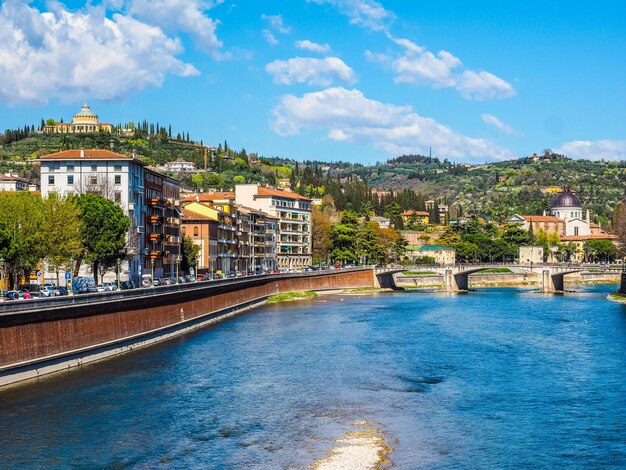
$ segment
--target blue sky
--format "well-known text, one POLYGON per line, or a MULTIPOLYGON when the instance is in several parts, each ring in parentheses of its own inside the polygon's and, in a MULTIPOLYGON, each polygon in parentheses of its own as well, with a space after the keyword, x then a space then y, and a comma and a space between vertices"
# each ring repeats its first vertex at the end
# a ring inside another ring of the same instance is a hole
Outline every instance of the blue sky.
POLYGON ((550 148, 576 158, 626 160, 626 1, 566 2, 513 1, 305 0, 154 0, 30 1, 7 0, 0 2, 0 129, 11 128, 51 117, 68 121, 86 100, 104 121, 114 123, 146 119, 172 125, 174 132, 188 130, 193 138, 214 145, 225 140, 232 146, 268 156, 371 163, 405 153, 428 154, 473 163, 524 156, 550 148))

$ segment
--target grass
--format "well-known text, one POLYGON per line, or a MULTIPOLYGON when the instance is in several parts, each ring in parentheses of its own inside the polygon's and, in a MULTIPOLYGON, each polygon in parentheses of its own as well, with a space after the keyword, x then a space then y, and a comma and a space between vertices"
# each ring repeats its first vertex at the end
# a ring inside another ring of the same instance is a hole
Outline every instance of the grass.
POLYGON ((431 271, 430 271, 403 271, 402 274, 405 275, 434 275, 438 273, 431 271))
POLYGON ((277 294, 272 296, 267 299, 267 303, 275 303, 289 301, 302 300, 317 297, 317 293, 308 291, 306 292, 293 292, 277 294))
POLYGON ((626 303, 626 295, 620 293, 619 291, 615 291, 607 296, 608 299, 611 300, 622 303, 626 303))
POLYGON ((492 269, 486 269, 479 272, 481 273, 511 273, 512 271, 508 268, 490 268, 492 269))

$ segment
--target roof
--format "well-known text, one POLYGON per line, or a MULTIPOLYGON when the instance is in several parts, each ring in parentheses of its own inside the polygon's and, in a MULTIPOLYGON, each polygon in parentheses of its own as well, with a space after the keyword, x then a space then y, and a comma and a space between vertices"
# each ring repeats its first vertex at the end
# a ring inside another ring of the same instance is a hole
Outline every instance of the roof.
POLYGON ((93 112, 91 110, 88 104, 86 103, 81 107, 81 111, 74 115, 77 116, 95 116, 97 115, 93 112))
POLYGON ((130 156, 102 149, 74 149, 70 150, 66 150, 51 154, 44 155, 38 158, 45 160, 78 160, 82 159, 87 160, 134 160, 142 164, 144 164, 138 160, 134 159, 130 156), (84 155, 82 158, 80 153, 84 151, 84 155))
POLYGON ((619 238, 617 235, 611 234, 592 234, 590 235, 566 236, 561 236, 560 239, 562 241, 577 241, 598 240, 615 240, 619 238))
POLYGON ((431 215, 427 212, 423 211, 418 211, 408 210, 406 211, 405 211, 400 215, 405 216, 428 216, 431 215))
POLYGON ((550 216, 545 216, 533 215, 529 216, 527 215, 523 215, 525 216, 521 216, 528 222, 547 222, 564 223, 564 220, 561 219, 556 217, 550 216))
POLYGON ((378 216, 373 216, 375 217, 371 217, 370 220, 376 222, 388 222, 391 220, 389 219, 384 217, 378 216))
POLYGON ((576 195, 567 188, 557 196, 552 204, 552 208, 560 207, 575 208, 582 208, 582 204, 576 195))
POLYGON ((446 246, 432 245, 425 245, 420 247, 418 251, 455 251, 454 248, 446 246))
POLYGON ((297 199, 307 201, 311 201, 311 199, 293 192, 286 191, 278 189, 264 187, 260 186, 257 192, 257 197, 279 197, 289 199, 297 199))
POLYGON ((182 210, 183 218, 182 216, 183 221, 186 220, 197 220, 214 221, 214 219, 187 209, 183 208, 182 210))
POLYGON ((3 181, 18 181, 27 183, 31 184, 30 180, 17 176, 10 176, 2 174, 0 174, 0 180, 3 181))
POLYGON ((211 202, 216 200, 231 199, 235 199, 235 193, 231 191, 231 192, 208 193, 192 194, 185 197, 185 201, 211 202))

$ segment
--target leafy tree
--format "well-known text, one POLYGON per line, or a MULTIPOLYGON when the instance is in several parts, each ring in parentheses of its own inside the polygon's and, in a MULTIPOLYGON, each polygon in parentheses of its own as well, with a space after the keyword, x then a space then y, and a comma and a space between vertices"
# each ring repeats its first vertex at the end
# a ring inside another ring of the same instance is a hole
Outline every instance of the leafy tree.
POLYGON ((181 270, 184 272, 189 272, 191 268, 195 266, 200 252, 200 246, 194 243, 192 239, 188 236, 185 236, 183 240, 182 247, 182 253, 181 270))
POLYGON ((116 264, 117 257, 125 257, 126 234, 130 226, 130 221, 119 206, 113 202, 101 196, 92 194, 77 196, 76 201, 80 211, 80 235, 83 247, 83 251, 79 257, 76 269, 76 273, 82 261, 91 264, 94 277, 105 272, 116 264))
POLYGON ((196 173, 191 176, 191 178, 192 184, 197 188, 202 188, 204 183, 204 179, 203 177, 200 173, 196 173))
POLYGON ((456 256, 459 261, 466 262, 472 261, 476 259, 478 251, 478 246, 473 243, 465 241, 461 241, 455 245, 456 252, 456 256))
POLYGON ((241 175, 237 175, 233 177, 233 183, 236 184, 244 184, 245 182, 245 177, 241 175))
POLYGON ((585 255, 588 260, 596 262, 599 261, 613 261, 617 253, 617 250, 614 244, 609 240, 588 240, 583 247, 585 255))
POLYGON ((317 264, 328 261, 329 254, 333 245, 331 223, 329 216, 324 213, 321 209, 316 206, 313 206, 311 215, 312 221, 312 226, 311 230, 313 262, 317 264))
POLYGON ((518 247, 521 246, 526 246, 532 244, 532 234, 522 228, 517 224, 505 224, 504 231, 502 237, 505 241, 518 247))

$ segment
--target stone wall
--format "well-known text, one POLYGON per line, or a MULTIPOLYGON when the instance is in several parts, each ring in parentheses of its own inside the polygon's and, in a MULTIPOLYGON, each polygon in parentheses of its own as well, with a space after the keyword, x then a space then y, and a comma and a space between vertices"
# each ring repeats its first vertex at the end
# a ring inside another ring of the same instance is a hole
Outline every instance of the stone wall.
POLYGON ((118 298, 99 295, 82 297, 78 303, 56 305, 42 301, 30 304, 36 308, 0 314, 0 385, 39 375, 44 364, 57 364, 45 371, 57 370, 122 352, 118 347, 122 342, 127 350, 142 343, 148 335, 154 340, 171 335, 172 331, 202 326, 202 319, 212 320, 239 308, 245 308, 274 294, 283 292, 366 287, 374 286, 372 269, 356 269, 312 273, 273 275, 237 279, 214 283, 210 281, 130 292, 137 294, 118 298))

